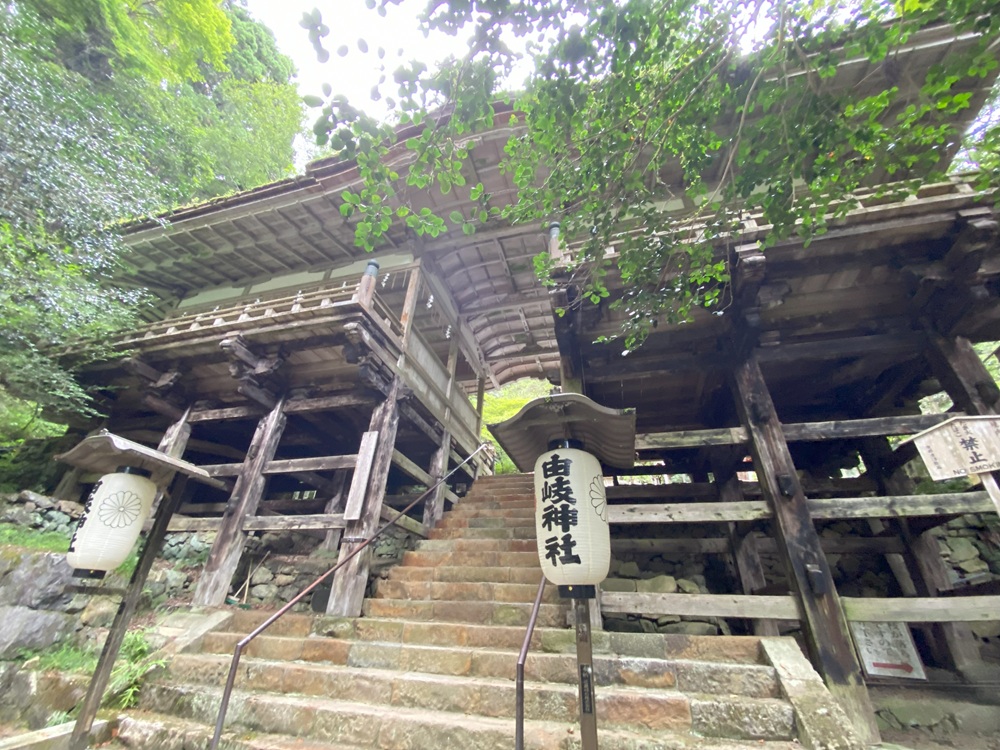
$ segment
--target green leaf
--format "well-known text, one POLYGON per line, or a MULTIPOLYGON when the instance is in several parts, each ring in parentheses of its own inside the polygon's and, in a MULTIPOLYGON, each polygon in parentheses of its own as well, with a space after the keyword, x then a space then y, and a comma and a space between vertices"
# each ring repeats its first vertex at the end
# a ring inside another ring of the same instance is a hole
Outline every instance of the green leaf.
POLYGON ((459 224, 463 223, 464 219, 463 215, 460 211, 454 210, 449 213, 449 219, 455 224, 459 224))

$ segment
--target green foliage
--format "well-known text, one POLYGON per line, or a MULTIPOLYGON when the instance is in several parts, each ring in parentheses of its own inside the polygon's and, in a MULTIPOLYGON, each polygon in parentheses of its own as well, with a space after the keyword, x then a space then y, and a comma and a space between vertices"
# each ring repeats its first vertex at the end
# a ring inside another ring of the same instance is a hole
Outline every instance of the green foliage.
POLYGON ((92 648, 84 648, 67 641, 41 651, 26 650, 21 652, 18 659, 24 661, 38 657, 37 670, 42 671, 55 671, 73 674, 91 674, 96 666, 98 655, 92 648))
MULTIPOLYGON (((129 708, 135 706, 145 677, 154 670, 165 666, 165 660, 150 658, 154 650, 148 638, 149 632, 145 629, 134 629, 127 632, 114 665, 103 705, 118 708, 129 708)), ((64 642, 43 651, 22 650, 17 659, 24 661, 38 657, 37 670, 42 671, 57 671, 65 673, 92 674, 97 665, 98 652, 90 647, 82 647, 70 642, 64 642)))
MULTIPOLYGON (((328 89, 308 102, 320 112, 314 128, 318 142, 357 160, 365 187, 345 200, 344 215, 356 217, 356 244, 371 250, 395 220, 403 222, 417 235, 437 236, 448 224, 428 210, 416 212, 407 200, 413 190, 470 188, 475 211, 446 217, 466 233, 497 217, 526 223, 561 221, 564 236, 577 243, 571 281, 581 287, 580 301, 600 302, 609 295, 603 278, 615 262, 626 286, 625 296, 611 303, 627 312, 626 348, 638 346, 655 323, 686 321, 697 306, 719 311, 727 302, 728 265, 712 249, 740 231, 747 210, 762 211, 766 246, 793 234, 809 240, 857 205, 856 192, 876 179, 901 181, 900 196, 915 188, 912 176, 933 176, 942 151, 961 139, 952 119, 971 104, 967 84, 988 75, 997 65, 992 46, 1000 25, 995 3, 984 0, 924 0, 902 3, 840 3, 822 0, 746 4, 740 0, 624 0, 612 4, 585 1, 472 4, 451 0, 429 5, 422 22, 427 33, 470 33, 470 53, 433 71, 417 60, 400 66, 371 93, 393 105, 413 162, 402 177, 385 165, 398 136, 328 89), (518 199, 497 206, 481 185, 466 185, 469 134, 496 125, 494 101, 513 101, 519 133, 509 142, 503 166, 518 188, 518 199), (916 32, 943 21, 982 35, 967 54, 943 60, 912 88, 893 53, 916 32), (832 84, 840 60, 867 59, 887 83, 882 90, 832 84), (504 80, 518 58, 508 45, 514 36, 524 43, 534 69, 517 97, 504 95, 504 80)), ((320 57, 328 56, 323 40, 330 33, 317 10, 301 21, 320 57)), ((995 176, 995 127, 981 137, 976 154, 995 176)), ((384 15, 397 0, 369 3, 384 15)))
POLYGON ((144 680, 149 673, 166 665, 166 661, 162 659, 152 659, 153 647, 148 638, 148 631, 140 629, 127 631, 118 658, 113 669, 104 704, 119 708, 129 708, 135 706, 144 680))
POLYGON ((0 524, 0 546, 9 546, 33 550, 64 553, 69 550, 69 536, 56 532, 44 532, 39 530, 11 524, 0 524))
MULTIPOLYGON (((530 378, 524 378, 504 384, 501 388, 488 392, 484 395, 483 414, 483 425, 497 424, 513 417, 527 403, 533 399, 549 395, 552 390, 551 384, 546 381, 530 378)), ((494 447, 496 457, 494 468, 495 474, 510 474, 519 472, 517 467, 492 435, 488 431, 486 437, 494 447)))
POLYGON ((115 229, 120 222, 186 202, 248 188, 285 176, 292 166, 292 140, 301 128, 301 105, 289 78, 294 71, 289 59, 278 52, 272 35, 237 7, 223 7, 219 0, 17 0, 0 10, 0 109, 6 122, 0 145, 0 387, 5 395, 0 401, 13 420, 0 423, 0 436, 14 433, 28 404, 7 405, 10 397, 26 399, 46 414, 91 413, 90 397, 73 378, 77 368, 113 353, 99 344, 133 323, 144 292, 106 283, 121 267, 125 253, 115 229))

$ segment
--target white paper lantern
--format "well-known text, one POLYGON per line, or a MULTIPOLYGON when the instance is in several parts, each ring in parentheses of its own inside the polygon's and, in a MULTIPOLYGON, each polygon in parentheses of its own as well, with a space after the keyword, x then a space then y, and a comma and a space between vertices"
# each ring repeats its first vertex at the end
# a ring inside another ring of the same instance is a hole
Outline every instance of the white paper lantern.
POLYGON ((138 470, 126 466, 115 473, 104 475, 94 487, 88 498, 84 513, 71 540, 67 560, 70 566, 76 569, 74 576, 102 578, 105 572, 116 569, 127 558, 150 512, 157 488, 154 482, 138 470))
POLYGON ((607 519, 607 504, 601 465, 595 456, 575 448, 558 448, 544 453, 537 459, 534 470, 536 535, 539 560, 546 579, 559 586, 596 586, 607 577, 610 564, 610 534, 607 519))

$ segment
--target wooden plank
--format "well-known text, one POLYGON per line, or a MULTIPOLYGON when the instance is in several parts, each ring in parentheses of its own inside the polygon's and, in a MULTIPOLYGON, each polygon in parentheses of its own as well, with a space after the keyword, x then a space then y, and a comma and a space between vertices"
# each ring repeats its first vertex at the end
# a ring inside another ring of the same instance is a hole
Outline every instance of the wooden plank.
POLYGON ((362 436, 360 444, 356 466, 349 490, 344 512, 344 519, 354 521, 360 518, 372 466, 378 442, 378 431, 367 431, 362 436))
MULTIPOLYGON (((287 401, 284 408, 286 414, 331 410, 341 408, 374 405, 374 398, 360 394, 345 394, 325 397, 295 399, 287 401)), ((264 412, 260 405, 254 405, 211 409, 193 410, 189 421, 193 423, 223 421, 252 418, 259 418, 264 412)))
POLYGON ((873 622, 902 622, 913 623, 997 621, 1000 617, 1000 596, 989 595, 985 596, 961 596, 942 598, 843 598, 845 611, 850 620, 873 622))
MULTIPOLYGON (((787 442, 801 442, 856 438, 858 437, 914 434, 929 428, 956 414, 907 415, 892 417, 807 423, 796 423, 782 424, 781 429, 787 442)), ((636 450, 658 450, 742 444, 748 441, 746 430, 741 427, 643 434, 636 437, 636 450)))
MULTIPOLYGON (((409 476, 427 487, 432 486, 437 480, 404 455, 398 451, 393 451, 392 463, 409 476)), ((443 494, 447 500, 454 503, 459 501, 458 496, 450 490, 446 489, 443 494)))
POLYGON ((269 462, 264 469, 264 474, 274 474, 291 473, 303 471, 323 471, 353 468, 357 463, 359 458, 358 454, 278 460, 269 462))
MULTIPOLYGON (((331 514, 256 516, 245 520, 243 525, 244 531, 313 530, 343 529, 346 524, 342 514, 331 514)), ((174 517, 169 526, 169 531, 174 532, 206 531, 217 530, 222 526, 224 518, 190 518, 174 517)))
MULTIPOLYGON (((404 515, 399 518, 395 525, 422 538, 427 538, 428 530, 426 526, 415 519, 404 515)), ((387 506, 383 505, 380 512, 380 518, 384 521, 390 521, 398 515, 398 512, 387 506)))
POLYGON ((370 480, 364 483, 365 488, 360 518, 349 520, 341 543, 339 561, 342 566, 334 576, 326 614, 349 617, 360 616, 369 576, 371 549, 366 549, 351 557, 363 540, 370 538, 378 526, 395 444, 399 420, 398 402, 401 384, 397 376, 392 382, 385 400, 372 413, 368 432, 377 436, 373 458, 370 463, 370 480))
MULTIPOLYGON (((346 496, 348 471, 339 471, 334 474, 333 485, 333 490, 324 508, 324 513, 330 514, 339 512, 343 517, 343 512, 346 501, 346 496)), ((338 549, 342 534, 340 529, 328 529, 321 543, 319 549, 330 551, 338 549)))
MULTIPOLYGON (((631 539, 631 538, 612 537, 611 541, 612 549, 626 552, 647 552, 656 553, 667 552, 684 555, 728 554, 730 550, 728 537, 710 537, 698 539, 682 538, 631 539)), ((898 537, 860 537, 820 538, 824 554, 883 554, 905 552, 906 543, 898 537)), ((768 537, 760 537, 756 539, 757 549, 762 552, 773 553, 777 550, 775 539, 768 537)))
MULTIPOLYGON (((779 596, 706 594, 667 594, 602 592, 602 611, 654 615, 704 616, 801 620, 802 615, 795 596, 779 596)), ((996 621, 1000 612, 1000 595, 946 598, 864 598, 842 597, 843 607, 849 620, 872 622, 902 622, 911 623, 996 621)))
POLYGON ((782 431, 782 427, 756 358, 751 355, 738 364, 732 373, 733 397, 748 435, 755 470, 765 498, 773 511, 775 531, 791 589, 798 596, 806 645, 812 659, 831 693, 845 709, 846 714, 862 740, 873 744, 879 741, 879 735, 861 669, 826 557, 823 553, 804 492, 782 431))
POLYGON ((229 503, 228 513, 217 535, 208 559, 195 590, 194 603, 200 606, 221 606, 224 602, 242 553, 245 539, 243 524, 246 519, 255 515, 266 486, 267 479, 261 470, 273 459, 286 423, 286 417, 283 412, 284 399, 280 398, 270 413, 259 422, 251 442, 244 468, 236 481, 229 503))
MULTIPOLYGON (((805 501, 814 520, 917 517, 922 516, 954 516, 969 513, 993 512, 994 507, 986 491, 935 495, 917 495, 886 497, 815 498, 805 501)), ((714 523, 754 521, 772 518, 772 512, 766 501, 655 504, 617 504, 609 506, 609 522, 620 524, 664 523, 714 523)))
POLYGON ((733 503, 707 503, 608 505, 608 521, 612 524, 679 523, 720 523, 769 519, 772 514, 767 502, 763 501, 745 501, 733 503))
MULTIPOLYGON (((283 499, 279 500, 266 500, 261 502, 258 507, 258 513, 268 513, 291 514, 307 512, 316 512, 324 507, 325 501, 321 499, 302 499, 296 500, 283 499)), ((199 514, 224 514, 229 503, 188 503, 181 507, 178 512, 184 515, 199 514)))
POLYGON ((756 619, 766 619, 801 620, 801 614, 796 598, 790 595, 779 596, 703 594, 667 594, 602 592, 602 611, 654 615, 733 617, 756 619))

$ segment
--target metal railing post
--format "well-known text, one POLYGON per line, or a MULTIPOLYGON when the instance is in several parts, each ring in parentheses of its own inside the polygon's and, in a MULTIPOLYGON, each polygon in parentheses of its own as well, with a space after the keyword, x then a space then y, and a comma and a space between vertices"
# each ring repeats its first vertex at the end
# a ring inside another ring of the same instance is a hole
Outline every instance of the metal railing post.
POLYGON ((547 582, 543 574, 539 585, 527 627, 525 638, 517 661, 516 678, 516 723, 515 746, 516 750, 523 750, 524 746, 524 668, 530 645, 531 640, 536 623, 544 591, 547 582))

